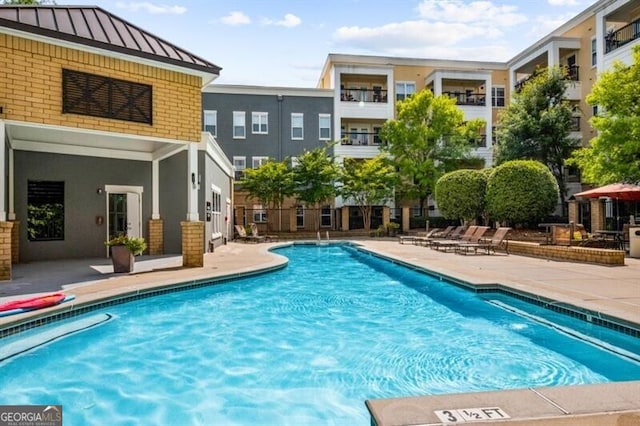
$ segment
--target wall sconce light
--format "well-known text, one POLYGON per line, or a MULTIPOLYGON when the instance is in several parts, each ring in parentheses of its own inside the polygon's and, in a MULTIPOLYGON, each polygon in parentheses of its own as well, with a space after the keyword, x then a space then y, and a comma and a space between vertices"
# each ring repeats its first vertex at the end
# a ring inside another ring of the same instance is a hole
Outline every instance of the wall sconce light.
POLYGON ((192 187, 195 188, 196 188, 196 178, 195 173, 191 173, 191 177, 192 187))
POLYGON ((103 189, 101 188, 97 188, 96 192, 98 195, 102 195, 103 193, 103 189))

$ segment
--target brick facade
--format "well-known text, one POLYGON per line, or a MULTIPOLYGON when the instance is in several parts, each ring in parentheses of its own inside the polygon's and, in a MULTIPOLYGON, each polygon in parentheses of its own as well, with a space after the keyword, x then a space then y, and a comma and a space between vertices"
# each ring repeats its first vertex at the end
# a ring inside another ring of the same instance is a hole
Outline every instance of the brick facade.
POLYGON ((159 219, 153 219, 149 220, 148 227, 149 225, 148 234, 148 249, 150 255, 160 255, 164 254, 164 234, 163 236, 164 228, 164 224, 163 220, 159 219))
POLYGON ((0 222, 0 280, 11 280, 12 274, 12 269, 11 265, 12 261, 12 229, 14 226, 14 222, 0 222))
POLYGON ((204 267, 204 222, 200 221, 181 221, 182 235, 182 245, 183 267, 204 267))
POLYGON ((201 89, 202 81, 200 77, 109 57, 0 33, 0 92, 3 109, 3 118, 12 120, 155 137, 197 142, 201 140, 201 89), (62 68, 151 85, 153 92, 153 125, 73 114, 62 114, 62 68))
POLYGON ((11 235, 11 260, 13 264, 17 264, 20 260, 19 251, 19 241, 20 221, 12 221, 13 225, 11 235))

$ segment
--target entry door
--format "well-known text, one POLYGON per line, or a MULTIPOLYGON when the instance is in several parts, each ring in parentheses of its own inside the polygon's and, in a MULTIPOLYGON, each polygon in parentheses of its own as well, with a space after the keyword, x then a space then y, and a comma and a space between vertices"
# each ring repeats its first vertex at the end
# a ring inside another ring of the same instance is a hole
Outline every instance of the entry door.
POLYGON ((131 237, 141 237, 141 227, 140 194, 133 192, 126 192, 122 193, 117 192, 108 194, 108 217, 109 239, 121 234, 125 234, 131 237))

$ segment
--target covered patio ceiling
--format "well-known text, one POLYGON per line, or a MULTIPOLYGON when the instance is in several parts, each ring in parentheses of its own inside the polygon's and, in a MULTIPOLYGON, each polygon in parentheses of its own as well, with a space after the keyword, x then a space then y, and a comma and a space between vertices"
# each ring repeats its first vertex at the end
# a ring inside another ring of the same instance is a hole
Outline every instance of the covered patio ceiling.
POLYGON ((145 161, 160 160, 171 156, 187 148, 188 142, 184 141, 129 134, 109 132, 14 121, 5 121, 6 134, 10 148, 17 150, 109 158, 145 161))

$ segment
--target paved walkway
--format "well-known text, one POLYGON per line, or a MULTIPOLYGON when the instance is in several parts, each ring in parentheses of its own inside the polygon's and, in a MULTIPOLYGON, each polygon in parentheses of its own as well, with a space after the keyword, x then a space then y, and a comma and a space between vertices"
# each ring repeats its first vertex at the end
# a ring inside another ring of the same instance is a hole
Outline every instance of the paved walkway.
MULTIPOLYGON (((395 239, 369 239, 357 241, 367 250, 473 284, 501 284, 516 289, 618 318, 640 328, 640 259, 627 258, 625 266, 614 267, 554 261, 505 254, 460 256, 452 253, 443 253, 411 244, 400 245, 395 239)), ((206 255, 204 268, 185 269, 181 267, 181 256, 139 257, 133 274, 113 274, 110 262, 105 259, 73 260, 15 265, 13 281, 0 283, 0 302, 33 294, 62 290, 76 296, 75 300, 48 309, 0 318, 0 328, 16 324, 57 311, 62 311, 97 300, 107 300, 124 293, 133 293, 145 289, 220 277, 228 277, 262 269, 276 268, 286 264, 286 258, 275 253, 269 252, 269 248, 283 243, 257 244, 230 243, 206 255)), ((493 401, 515 401, 509 415, 520 424, 556 424, 560 425, 597 424, 640 424, 640 382, 630 382, 624 385, 610 384, 620 392, 607 389, 607 398, 601 399, 603 389, 596 387, 553 388, 564 398, 577 398, 575 414, 561 412, 552 423, 544 407, 536 414, 526 410, 518 411, 518 391, 501 392, 498 398, 487 392, 471 399, 468 394, 426 397, 408 402, 417 417, 409 419, 413 422, 440 424, 434 413, 435 406, 445 409, 468 408, 468 404, 489 404, 493 401), (615 423, 619 420, 631 423, 615 423)), ((370 408, 380 410, 379 424, 395 424, 400 421, 406 422, 406 398, 368 402, 370 408), (392 407, 404 407, 397 410, 392 407)), ((549 397, 544 395, 539 403, 547 405, 549 397)), ((530 390, 539 395, 544 392, 530 390)))

